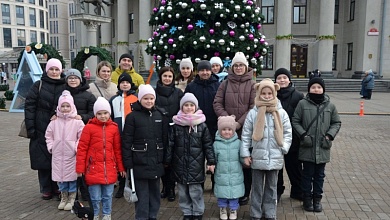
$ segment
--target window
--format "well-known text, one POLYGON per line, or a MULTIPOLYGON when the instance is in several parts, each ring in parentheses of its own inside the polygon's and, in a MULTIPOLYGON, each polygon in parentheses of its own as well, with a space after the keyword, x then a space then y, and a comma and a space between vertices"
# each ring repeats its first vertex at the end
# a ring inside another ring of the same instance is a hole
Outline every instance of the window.
POLYGON ((32 27, 36 27, 36 17, 35 10, 34 8, 30 8, 29 10, 30 26, 32 27))
POLYGON ((23 2, 23 0, 16 0, 16 2, 23 2))
POLYGON ((75 4, 71 3, 69 5, 69 14, 70 16, 74 14, 74 5, 75 4))
POLYGON ((44 0, 39 0, 39 6, 44 6, 44 0))
POLYGON ((40 24, 40 28, 45 28, 45 24, 44 26, 45 22, 44 15, 44 11, 43 10, 39 10, 40 24))
POLYGON ((35 0, 29 0, 30 5, 31 4, 35 4, 35 0))
POLYGON ((334 24, 338 24, 339 22, 339 0, 335 0, 335 5, 334 20, 334 24))
POLYGON ((5 24, 11 24, 10 15, 10 9, 9 4, 1 4, 2 16, 2 23, 5 24))
POLYGON ((70 49, 75 49, 75 36, 70 36, 70 41, 69 46, 70 44, 70 49))
POLYGON ((347 62, 347 70, 352 70, 352 66, 353 50, 353 43, 348 43, 347 49, 348 47, 347 62))
POLYGON ((3 28, 3 33, 4 43, 4 47, 7 48, 12 48, 12 39, 11 28, 3 28))
POLYGON ((336 70, 337 68, 337 45, 334 45, 333 48, 332 64, 332 70, 336 70))
POLYGON ((135 14, 131 13, 129 15, 129 34, 133 34, 134 32, 134 15, 135 14))
POLYGON ((51 34, 58 34, 58 21, 50 21, 49 24, 49 29, 51 34))
POLYGON ((52 18, 58 18, 58 9, 57 5, 49 5, 49 17, 52 18))
POLYGON ((37 42, 37 32, 35 31, 30 31, 30 36, 31 42, 37 42))
POLYGON ((112 38, 115 38, 116 35, 115 34, 116 31, 115 26, 115 19, 112 19, 111 23, 112 25, 112 38))
POLYGON ((261 8, 261 12, 262 14, 265 18, 263 22, 265 24, 273 24, 274 22, 274 0, 262 0, 261 8))
POLYGON ((19 46, 25 46, 26 44, 25 30, 17 29, 18 47, 19 46))
POLYGON ((45 39, 45 34, 46 33, 42 32, 40 34, 40 41, 41 43, 45 43, 46 42, 45 39))
POLYGON ((355 0, 350 0, 350 6, 349 21, 350 21, 354 20, 355 12, 355 0))
POLYGON ((24 7, 22 6, 16 6, 16 17, 17 25, 25 25, 24 18, 24 7))
POLYGON ((306 0, 294 0, 293 20, 293 23, 296 24, 302 24, 306 23, 306 9, 307 5, 306 4, 306 0))
POLYGON ((75 33, 75 20, 69 20, 69 33, 75 33))
POLYGON ((50 44, 58 50, 59 48, 59 37, 50 37, 50 44))
POLYGON ((262 62, 263 66, 263 69, 266 70, 272 70, 273 68, 273 45, 271 45, 270 47, 269 45, 268 51, 264 58, 262 62))

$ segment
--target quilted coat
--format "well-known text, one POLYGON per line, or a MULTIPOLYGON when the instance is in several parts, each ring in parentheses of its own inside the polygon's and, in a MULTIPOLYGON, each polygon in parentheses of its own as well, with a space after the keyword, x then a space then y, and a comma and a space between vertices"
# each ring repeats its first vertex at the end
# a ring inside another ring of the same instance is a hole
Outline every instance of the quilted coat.
POLYGON ((107 184, 114 184, 117 180, 117 173, 125 170, 123 165, 121 151, 121 144, 119 132, 117 125, 110 119, 106 122, 102 122, 93 117, 83 129, 79 142, 76 157, 76 172, 85 174, 86 185, 107 184))
POLYGON ((172 117, 177 114, 180 109, 180 101, 184 94, 183 93, 181 89, 175 87, 174 81, 170 86, 163 86, 161 82, 162 81, 158 81, 156 87, 155 92, 156 90, 156 104, 157 106, 162 108, 168 112, 169 123, 170 122, 172 122, 172 117))

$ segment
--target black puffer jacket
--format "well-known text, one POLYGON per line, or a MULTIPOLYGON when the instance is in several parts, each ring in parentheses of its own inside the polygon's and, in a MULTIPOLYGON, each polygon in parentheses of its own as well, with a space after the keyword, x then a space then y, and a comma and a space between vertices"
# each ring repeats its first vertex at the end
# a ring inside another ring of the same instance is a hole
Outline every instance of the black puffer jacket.
POLYGON ((91 92, 87 91, 90 87, 85 78, 83 78, 83 79, 79 86, 75 88, 73 88, 66 84, 65 89, 69 91, 73 97, 75 106, 76 106, 77 110, 77 114, 81 116, 84 123, 85 124, 87 124, 89 120, 90 119, 94 117, 93 107, 96 100, 96 98, 91 92))
MULTIPOLYGON (((290 85, 289 87, 280 89, 277 94, 278 99, 280 100, 283 108, 287 113, 291 122, 296 107, 301 99, 303 99, 304 95, 300 92, 290 85)), ((289 152, 296 152, 299 150, 300 138, 301 137, 297 136, 293 131, 293 137, 291 146, 289 152)))
POLYGON ((189 133, 189 126, 181 126, 176 124, 172 126, 172 131, 169 136, 169 145, 167 152, 165 164, 172 165, 175 181, 182 184, 186 184, 203 183, 205 180, 205 158, 207 158, 207 165, 214 165, 215 161, 212 138, 206 124, 202 123, 197 126, 197 132, 193 132, 189 133))
POLYGON ((24 107, 25 121, 26 126, 29 138, 30 138, 29 148, 31 169, 35 170, 44 169, 51 169, 51 155, 48 151, 45 139, 45 132, 52 116, 55 115, 55 110, 57 106, 59 97, 64 89, 64 84, 65 82, 63 78, 59 79, 49 78, 45 72, 41 79, 42 83, 40 91, 39 92, 40 81, 35 82, 30 89, 26 98, 24 107))
POLYGON ((164 147, 168 147, 168 119, 166 116, 167 113, 160 109, 155 107, 151 110, 144 109, 138 101, 132 105, 133 108, 131 113, 127 115, 122 135, 122 149, 123 163, 126 168, 129 169, 133 168, 134 176, 137 179, 155 179, 161 177, 164 173, 163 161, 164 151, 164 147))
POLYGON ((180 101, 184 94, 183 93, 181 89, 176 88, 174 82, 169 86, 163 86, 160 80, 157 83, 155 91, 156 91, 156 105, 166 110, 168 113, 169 122, 172 122, 172 117, 177 114, 180 109, 180 101))

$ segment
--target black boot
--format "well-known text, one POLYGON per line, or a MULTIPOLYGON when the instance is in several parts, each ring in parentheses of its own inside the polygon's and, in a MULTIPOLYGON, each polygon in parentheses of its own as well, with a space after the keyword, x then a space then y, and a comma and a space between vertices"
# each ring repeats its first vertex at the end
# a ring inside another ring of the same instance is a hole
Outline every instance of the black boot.
POLYGON ((115 198, 122 198, 124 193, 125 181, 127 181, 126 178, 124 178, 120 176, 119 178, 118 176, 119 182, 119 187, 117 193, 115 194, 115 198))
POLYGON ((191 215, 184 215, 183 220, 193 220, 193 216, 191 215))
POLYGON ((169 188, 167 191, 167 193, 168 201, 172 202, 175 201, 176 195, 175 197, 175 192, 174 188, 169 188))
POLYGON ((305 211, 313 211, 314 209, 313 204, 312 200, 313 202, 312 196, 307 196, 305 195, 303 199, 303 207, 305 211))
POLYGON ((202 220, 203 216, 204 215, 196 215, 198 216, 193 216, 193 218, 191 219, 196 220, 202 220))
POLYGON ((319 197, 315 198, 317 197, 313 198, 313 204, 315 213, 316 212, 322 212, 322 208, 321 199, 323 198, 319 197))
POLYGON ((166 198, 167 196, 167 191, 165 185, 164 187, 164 183, 160 194, 161 199, 162 198, 166 198))

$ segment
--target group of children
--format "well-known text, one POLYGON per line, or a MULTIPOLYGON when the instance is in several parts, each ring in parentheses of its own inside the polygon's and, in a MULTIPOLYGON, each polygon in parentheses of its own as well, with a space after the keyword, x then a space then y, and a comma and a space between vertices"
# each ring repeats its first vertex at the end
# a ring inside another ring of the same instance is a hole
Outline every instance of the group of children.
MULTIPOLYGON (((292 139, 292 128, 288 115, 281 105, 277 97, 278 84, 269 79, 264 79, 255 85, 256 92, 255 107, 249 111, 244 124, 241 139, 237 137, 235 116, 222 116, 218 118, 218 128, 214 141, 205 123, 206 118, 199 106, 197 98, 191 93, 185 93, 180 102, 180 110, 172 118, 173 124, 170 128, 166 111, 155 105, 156 93, 151 85, 139 85, 137 97, 131 89, 132 85, 131 77, 127 74, 118 77, 118 95, 113 97, 110 102, 99 96, 93 107, 95 117, 84 126, 83 122, 74 118, 77 113, 72 97, 68 91, 64 91, 58 101, 57 118, 51 121, 46 132, 47 147, 52 156, 53 180, 58 182, 62 197, 57 209, 70 210, 76 197, 77 185, 76 177, 84 175, 94 210, 95 219, 99 219, 100 203, 102 207, 103 220, 111 219, 112 197, 118 171, 123 180, 120 185, 124 185, 126 171, 133 169, 138 200, 135 204, 135 219, 157 219, 160 203, 160 178, 164 173, 164 167, 170 167, 178 187, 179 205, 184 215, 184 220, 201 220, 205 209, 203 197, 203 184, 205 180, 205 163, 207 159, 207 169, 216 175, 214 192, 220 209, 220 220, 237 219, 239 204, 238 199, 244 195, 244 186, 242 164, 253 168, 253 182, 251 198, 251 219, 276 219, 277 193, 276 189, 278 174, 284 163, 283 155, 288 152, 292 139)), ((329 159, 330 146, 340 127, 340 120, 333 104, 326 105, 325 112, 317 124, 321 129, 307 131, 307 126, 315 116, 315 110, 323 106, 330 99, 324 94, 325 86, 322 79, 314 79, 309 82, 307 97, 300 102, 295 113, 292 123, 302 140, 311 135, 312 146, 302 150, 299 156, 304 162, 305 197, 321 198, 325 164, 329 159), (316 148, 321 148, 325 155, 319 161, 316 157, 316 148)))

